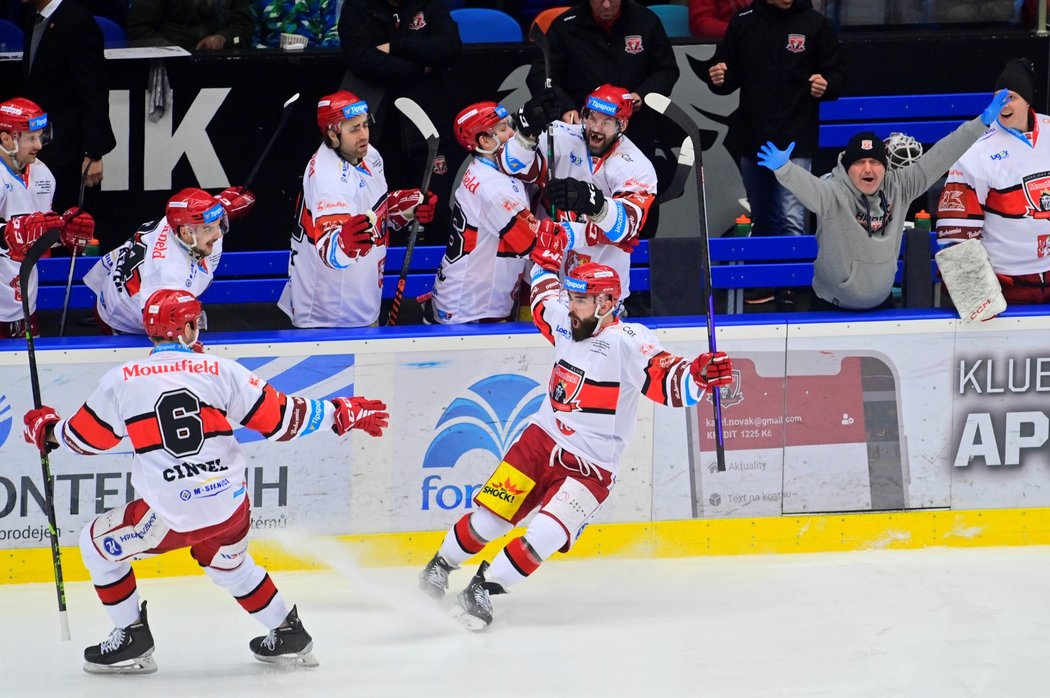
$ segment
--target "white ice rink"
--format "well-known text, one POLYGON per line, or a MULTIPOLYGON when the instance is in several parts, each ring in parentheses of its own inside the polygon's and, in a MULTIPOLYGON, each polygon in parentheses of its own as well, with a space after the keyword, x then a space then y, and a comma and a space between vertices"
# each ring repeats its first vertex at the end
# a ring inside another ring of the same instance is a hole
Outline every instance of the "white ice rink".
MULTIPOLYGON (((252 698, 334 696, 576 696, 831 697, 1050 696, 1050 549, 1028 547, 721 557, 665 560, 593 560, 550 563, 507 596, 496 597, 496 623, 483 633, 471 634, 416 595, 414 568, 359 569, 337 553, 337 571, 273 574, 288 601, 297 603, 321 664, 316 670, 282 671, 252 659, 246 642, 262 630, 224 592, 203 577, 140 580, 140 593, 148 600, 159 671, 151 676, 92 676, 81 671, 82 647, 105 638, 111 626, 88 583, 68 585, 72 642, 59 642, 53 585, 0 586, 2 697, 116 698, 120 696, 252 698)), ((470 571, 453 573, 454 590, 466 584, 470 571)))

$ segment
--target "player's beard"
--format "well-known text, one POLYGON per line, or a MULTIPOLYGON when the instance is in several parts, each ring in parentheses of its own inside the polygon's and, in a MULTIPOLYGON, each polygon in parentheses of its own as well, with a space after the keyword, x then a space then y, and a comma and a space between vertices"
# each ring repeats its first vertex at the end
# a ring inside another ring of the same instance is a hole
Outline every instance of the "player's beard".
POLYGON ((577 342, 584 341, 592 337, 597 327, 598 322, 598 318, 593 316, 586 318, 580 318, 574 315, 569 314, 572 321, 571 331, 573 340, 577 342))

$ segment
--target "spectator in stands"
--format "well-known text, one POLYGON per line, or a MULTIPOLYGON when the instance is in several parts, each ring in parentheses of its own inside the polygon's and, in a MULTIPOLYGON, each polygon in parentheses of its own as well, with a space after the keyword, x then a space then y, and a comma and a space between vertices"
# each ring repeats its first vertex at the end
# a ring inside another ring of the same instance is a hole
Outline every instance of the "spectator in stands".
POLYGON ((134 0, 129 7, 126 27, 129 40, 138 45, 177 45, 189 51, 246 48, 250 47, 254 26, 249 0, 217 0, 206 2, 194 0, 134 0))
POLYGON ((893 307, 892 292, 907 209, 911 201, 924 193, 985 131, 1008 103, 1009 93, 1001 89, 980 116, 964 123, 942 139, 912 165, 886 172, 887 160, 884 142, 871 132, 857 133, 851 138, 836 167, 825 178, 818 178, 791 160, 794 143, 781 150, 768 141, 758 152, 758 164, 771 170, 779 182, 816 214, 818 253, 814 266, 813 309, 863 310, 893 307))
POLYGON ((256 20, 256 27, 259 33, 257 43, 271 47, 279 47, 282 33, 295 34, 307 38, 309 47, 330 47, 339 45, 339 38, 337 29, 338 9, 338 0, 315 0, 305 3, 294 0, 253 0, 252 10, 256 20))
MULTIPOLYGON (((645 107, 642 100, 647 93, 654 92, 669 96, 680 73, 671 44, 658 17, 651 10, 632 0, 581 0, 551 23, 547 33, 550 45, 550 68, 552 83, 561 100, 562 120, 568 124, 580 124, 579 108, 595 89, 606 83, 627 88, 631 95, 635 110, 631 120, 631 139, 653 164, 662 187, 666 187, 673 173, 675 163, 669 148, 681 145, 684 134, 660 115, 645 107), (659 149, 664 157, 654 157, 659 149)), ((544 88, 545 77, 543 57, 537 54, 526 80, 533 96, 544 88)), ((650 238, 658 225, 658 209, 654 206, 650 211, 642 237, 650 238)))
POLYGON ((998 276, 1004 297, 1009 304, 1050 303, 1050 200, 1046 173, 1050 162, 1050 117, 1036 113, 1032 107, 1036 80, 1034 65, 1027 59, 1015 59, 1008 62, 995 84, 996 89, 1008 89, 1010 99, 984 136, 952 166, 939 202, 937 228, 938 238, 956 242, 972 238, 981 240, 994 272, 998 276))
POLYGON ((688 4, 689 12, 689 26, 691 34, 696 37, 721 41, 725 36, 730 19, 742 10, 747 8, 752 4, 752 0, 689 0, 688 4))
MULTIPOLYGON (((385 155, 386 179, 393 186, 420 186, 419 180, 426 161, 426 147, 417 129, 393 107, 394 99, 403 96, 410 97, 420 105, 438 128, 442 142, 438 164, 429 187, 444 200, 451 188, 451 179, 446 174, 444 148, 453 140, 447 128, 455 116, 451 100, 444 99, 442 76, 458 57, 462 48, 457 27, 442 0, 344 0, 339 18, 338 31, 347 70, 340 88, 355 94, 368 103, 375 119, 371 142, 385 155)), ((442 207, 432 228, 441 233, 436 239, 443 241, 448 222, 448 207, 442 207)), ((404 234, 395 234, 394 241, 403 242, 404 234)), ((425 241, 428 236, 423 230, 419 241, 425 241)))

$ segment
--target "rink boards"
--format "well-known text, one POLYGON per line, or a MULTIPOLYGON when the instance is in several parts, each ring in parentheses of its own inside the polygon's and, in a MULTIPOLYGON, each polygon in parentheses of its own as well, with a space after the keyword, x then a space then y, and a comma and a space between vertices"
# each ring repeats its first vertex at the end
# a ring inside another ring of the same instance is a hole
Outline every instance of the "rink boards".
MULTIPOLYGON (((799 321, 725 325, 718 330, 719 347, 734 357, 734 382, 721 394, 728 471, 715 470, 712 406, 676 411, 642 400, 634 434, 624 456, 620 480, 594 525, 573 555, 680 555, 837 550, 866 548, 1049 543, 1050 476, 1044 446, 1050 431, 1043 393, 1050 391, 1050 359, 1039 346, 1050 318, 1014 314, 972 327, 941 314, 923 319, 866 318, 832 324, 799 321)), ((543 399, 550 373, 551 350, 533 329, 517 326, 453 332, 322 331, 210 336, 209 351, 236 359, 279 389, 316 398, 351 393, 384 400, 391 408, 391 430, 379 440, 355 432, 349 439, 323 435, 287 445, 262 442, 254 433, 238 430, 248 462, 248 490, 254 504, 255 553, 276 569, 309 566, 283 536, 334 535, 354 543, 364 559, 377 564, 415 563, 433 551, 443 531, 473 506, 470 499, 543 399)), ((50 572, 38 457, 21 439, 21 415, 32 405, 24 350, 0 352, 0 554, 8 560, 4 582, 49 578, 50 572)), ((51 456, 60 536, 71 578, 81 574, 74 548, 80 529, 98 513, 132 499, 127 450, 119 445, 114 454, 87 459, 60 452, 51 456)), ((67 340, 42 341, 37 350, 43 399, 67 416, 79 406, 107 368, 145 352, 140 340, 67 340)), ((652 324, 666 349, 691 357, 706 347, 706 329, 667 321, 652 324)), ((174 554, 140 565, 142 574, 174 574, 195 568, 188 555, 174 554)))

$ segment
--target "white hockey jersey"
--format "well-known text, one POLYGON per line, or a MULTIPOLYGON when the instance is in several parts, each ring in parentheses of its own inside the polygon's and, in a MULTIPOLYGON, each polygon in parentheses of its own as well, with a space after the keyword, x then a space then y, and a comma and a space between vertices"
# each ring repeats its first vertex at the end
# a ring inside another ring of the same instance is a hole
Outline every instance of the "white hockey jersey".
MULTIPOLYGON (((26 165, 24 172, 20 174, 10 169, 5 162, 0 161, 0 219, 5 221, 16 215, 51 211, 53 197, 55 190, 55 179, 48 167, 38 159, 35 163, 26 165)), ((22 301, 19 278, 20 263, 11 259, 4 248, 0 247, 0 321, 11 322, 23 319, 22 301)), ((28 287, 30 313, 35 312, 38 286, 38 274, 35 267, 30 276, 28 287)))
POLYGON ((432 302, 439 323, 454 324, 508 317, 514 307, 514 296, 527 263, 525 258, 534 243, 538 223, 529 211, 530 204, 525 183, 501 173, 493 162, 481 157, 474 157, 455 192, 449 238, 432 292, 432 302))
POLYGON ((1034 113, 1034 129, 1026 134, 1004 128, 997 120, 950 170, 938 206, 937 238, 945 240, 979 238, 987 251, 992 268, 997 273, 1014 276, 1050 271, 1050 117, 1034 113))
POLYGON ((55 434, 60 446, 82 455, 95 455, 113 448, 127 435, 133 449, 131 480, 133 488, 173 530, 183 532, 196 530, 228 520, 246 498, 245 461, 233 434, 234 424, 242 424, 275 441, 287 441, 332 428, 336 408, 330 401, 308 399, 282 394, 232 359, 195 353, 177 344, 163 344, 143 359, 130 361, 108 371, 85 403, 73 416, 56 424, 55 434))
POLYGON ((127 334, 145 335, 142 319, 143 307, 152 293, 160 289, 186 290, 199 298, 212 281, 222 253, 222 237, 215 241, 211 255, 197 260, 177 237, 165 217, 158 221, 146 223, 125 243, 102 257, 85 275, 84 282, 97 295, 96 308, 101 319, 116 331, 127 334))
POLYGON ((292 236, 288 281, 277 304, 297 327, 362 327, 376 323, 379 316, 387 248, 386 219, 387 186, 382 157, 374 147, 369 147, 363 160, 355 166, 341 158, 336 151, 323 144, 309 161, 304 174, 302 195, 297 216, 298 228, 292 236), (371 210, 377 217, 373 233, 374 247, 365 255, 352 259, 346 256, 338 246, 337 239, 342 224, 351 217, 371 210))
POLYGON ((620 457, 634 433, 639 393, 659 404, 680 407, 698 403, 704 392, 691 377, 688 361, 663 349, 652 331, 640 324, 614 321, 593 337, 578 342, 573 339, 567 306, 560 299, 560 283, 553 273, 534 270, 532 293, 533 322, 555 348, 554 364, 548 386, 548 396, 531 420, 547 432, 559 446, 618 475, 620 457))
MULTIPOLYGON (((627 299, 630 289, 630 251, 637 242, 639 232, 657 195, 657 177, 651 162, 625 135, 620 137, 602 157, 592 157, 587 149, 582 125, 555 121, 553 125, 554 153, 553 178, 572 178, 592 183, 606 196, 609 207, 606 217, 599 223, 565 212, 557 212, 558 221, 578 221, 569 227, 571 235, 565 258, 565 270, 570 271, 580 264, 591 261, 611 266, 619 273, 622 289, 621 299, 627 299)), ((548 135, 546 131, 539 136, 535 150, 529 148, 517 137, 507 141, 497 153, 499 166, 505 173, 531 181, 540 181, 546 159, 548 135)))

